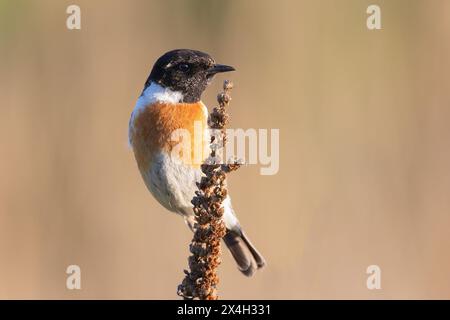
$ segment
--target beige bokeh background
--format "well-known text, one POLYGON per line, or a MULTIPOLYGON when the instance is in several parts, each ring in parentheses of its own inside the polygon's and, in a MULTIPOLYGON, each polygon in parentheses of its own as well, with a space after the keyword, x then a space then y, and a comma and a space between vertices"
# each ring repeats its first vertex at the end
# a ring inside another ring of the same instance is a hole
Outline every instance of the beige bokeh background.
MULTIPOLYGON (((236 66, 237 72, 227 75, 235 84, 231 126, 238 128, 280 128, 280 171, 274 176, 259 176, 259 166, 246 166, 230 176, 230 188, 240 221, 269 262, 266 269, 249 280, 239 273, 227 251, 220 269, 222 299, 260 298, 269 299, 338 298, 450 298, 450 92, 449 88, 450 48, 450 1, 377 1, 382 10, 382 31, 369 31, 366 27, 366 8, 373 1, 237 1, 150 1, 88 0, 67 1, 39 0, 0 0, 0 298, 125 299, 173 299, 187 263, 190 233, 180 218, 166 212, 146 191, 127 143, 128 118, 155 59, 170 49, 186 47, 207 51, 220 62, 236 66), (65 268, 72 263, 82 268, 82 291, 67 291, 65 268), (66 30, 66 7, 76 2, 82 9, 82 30, 66 30), (366 288, 366 268, 373 263, 382 268, 382 290, 371 291, 366 288)), ((211 107, 224 76, 218 77, 203 99, 211 107)))

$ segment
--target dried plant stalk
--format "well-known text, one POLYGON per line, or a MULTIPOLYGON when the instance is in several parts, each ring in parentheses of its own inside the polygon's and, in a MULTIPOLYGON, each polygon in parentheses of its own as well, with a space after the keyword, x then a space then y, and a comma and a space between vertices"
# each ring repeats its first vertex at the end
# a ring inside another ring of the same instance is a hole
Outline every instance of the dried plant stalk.
POLYGON ((221 247, 221 240, 227 232, 222 218, 224 211, 222 204, 227 195, 226 180, 226 173, 236 170, 240 165, 236 162, 232 164, 224 164, 217 151, 225 146, 226 138, 225 126, 228 122, 229 117, 226 110, 231 100, 230 93, 233 86, 232 82, 225 80, 222 92, 217 97, 219 106, 214 108, 210 115, 209 122, 210 129, 218 129, 219 134, 212 135, 210 143, 211 153, 201 168, 204 175, 197 185, 199 189, 192 201, 196 221, 194 235, 190 245, 191 254, 188 261, 190 271, 184 270, 185 278, 178 287, 178 294, 185 299, 218 300, 217 289, 219 279, 216 272, 220 263, 221 247))

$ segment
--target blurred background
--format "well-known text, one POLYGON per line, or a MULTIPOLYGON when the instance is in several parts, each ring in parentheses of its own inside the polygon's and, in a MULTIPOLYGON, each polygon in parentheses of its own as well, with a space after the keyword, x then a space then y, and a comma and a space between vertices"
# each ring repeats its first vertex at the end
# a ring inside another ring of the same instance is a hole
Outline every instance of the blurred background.
MULTIPOLYGON (((229 253, 224 251, 219 291, 222 299, 367 299, 396 298, 407 299, 450 298, 450 98, 449 78, 450 64, 450 0, 418 1, 409 0, 375 1, 381 8, 382 30, 368 31, 366 10, 373 0, 309 1, 98 0, 94 1, 0 0, 0 298, 87 299, 177 299, 176 290, 187 267, 188 247, 192 235, 180 218, 164 210, 147 192, 127 143, 128 119, 154 61, 166 51, 176 48, 192 48, 210 53, 218 62, 236 66, 237 72, 225 75, 234 82, 231 128, 280 128, 280 170, 275 176, 260 176, 258 165, 246 166, 230 176, 229 182, 235 209, 244 228, 269 262, 267 268, 250 279, 239 274, 229 253), (66 267, 72 264, 81 266, 81 290, 66 290, 66 267), (66 8, 73 3, 81 6, 81 30, 66 29, 66 8), (366 289, 366 268, 373 264, 381 266, 381 290, 366 289)), ((203 100, 211 107, 225 77, 220 75, 207 91, 203 100)))

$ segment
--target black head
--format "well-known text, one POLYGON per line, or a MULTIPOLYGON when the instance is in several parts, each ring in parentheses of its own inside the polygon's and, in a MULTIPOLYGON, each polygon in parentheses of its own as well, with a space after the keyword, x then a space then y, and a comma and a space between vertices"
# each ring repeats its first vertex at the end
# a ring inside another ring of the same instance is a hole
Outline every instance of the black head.
POLYGON ((215 74, 222 72, 234 71, 235 69, 230 66, 216 64, 214 60, 207 54, 199 51, 186 49, 177 49, 166 53, 158 59, 154 65, 149 77, 146 82, 144 90, 153 82, 158 84, 173 91, 180 91, 183 95, 183 102, 190 103, 199 101, 203 92, 215 74))

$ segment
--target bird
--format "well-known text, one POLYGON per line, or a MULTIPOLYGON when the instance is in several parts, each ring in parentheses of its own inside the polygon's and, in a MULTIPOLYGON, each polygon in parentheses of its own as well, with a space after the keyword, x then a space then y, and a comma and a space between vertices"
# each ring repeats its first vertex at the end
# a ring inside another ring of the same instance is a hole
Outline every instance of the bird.
MULTIPOLYGON (((195 216, 191 201, 198 189, 197 185, 203 174, 200 166, 202 162, 189 161, 189 157, 180 156, 181 153, 174 152, 175 146, 172 134, 178 130, 184 130, 194 136, 194 144, 209 145, 208 116, 208 109, 201 100, 202 94, 215 76, 220 73, 235 71, 231 66, 219 64, 208 54, 197 50, 187 49, 175 49, 164 54, 156 60, 132 112, 129 122, 129 142, 134 154, 138 168, 147 188, 156 200, 165 208, 181 216, 192 231, 195 231, 195 216), (200 135, 194 133, 197 124, 201 124, 202 131, 200 135)), ((242 228, 236 216, 231 203, 231 199, 228 194, 222 204, 224 209, 223 221, 226 227, 226 233, 223 239, 237 264, 238 269, 246 276, 251 276, 266 264, 265 259, 254 246, 242 228)), ((207 157, 202 154, 199 160, 203 160, 207 157)), ((195 151, 192 146, 192 155, 195 151)))

